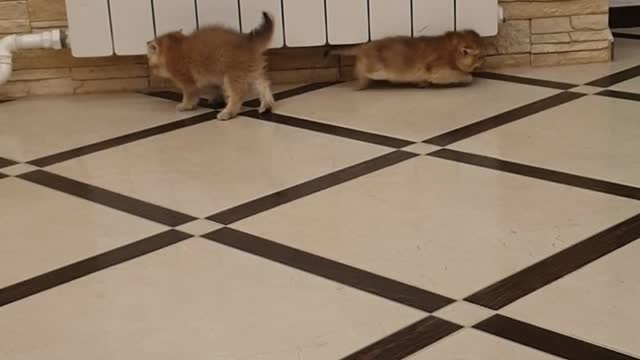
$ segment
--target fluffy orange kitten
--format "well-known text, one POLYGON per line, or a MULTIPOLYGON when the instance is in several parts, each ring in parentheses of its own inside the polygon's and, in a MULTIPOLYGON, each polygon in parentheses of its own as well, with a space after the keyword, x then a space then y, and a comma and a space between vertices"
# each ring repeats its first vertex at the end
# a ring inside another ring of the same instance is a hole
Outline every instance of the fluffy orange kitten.
POLYGON ((403 36, 391 37, 347 48, 329 50, 328 54, 334 54, 352 56, 356 57, 354 72, 357 82, 357 88, 362 89, 367 87, 371 80, 385 80, 397 83, 411 83, 424 87, 434 84, 467 84, 472 82, 471 72, 483 63, 483 58, 481 52, 481 38, 475 31, 467 30, 456 32, 448 32, 443 35, 432 37, 424 36, 415 38, 403 36))
POLYGON ((274 21, 270 15, 263 11, 263 23, 251 33, 243 34, 218 25, 201 29, 189 35, 185 35, 180 32, 174 32, 163 35, 148 43, 148 60, 151 71, 158 76, 172 79, 183 92, 183 99, 177 108, 182 111, 195 109, 201 95, 212 101, 217 96, 210 91, 222 89, 226 100, 226 108, 218 115, 218 119, 227 120, 237 115, 241 108, 243 101, 251 86, 257 90, 261 103, 259 110, 261 113, 270 110, 275 102, 265 72, 266 63, 263 54, 270 42, 274 31, 274 21))

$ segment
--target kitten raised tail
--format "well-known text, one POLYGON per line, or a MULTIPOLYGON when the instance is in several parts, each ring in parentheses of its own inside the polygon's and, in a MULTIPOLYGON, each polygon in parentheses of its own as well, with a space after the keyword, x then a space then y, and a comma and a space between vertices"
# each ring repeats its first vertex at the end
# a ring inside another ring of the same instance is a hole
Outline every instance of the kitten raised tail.
POLYGON ((269 43, 270 43, 274 33, 275 27, 274 21, 270 14, 263 11, 262 13, 263 19, 262 24, 258 27, 251 31, 247 36, 250 42, 252 42, 258 49, 263 50, 268 47, 269 43))

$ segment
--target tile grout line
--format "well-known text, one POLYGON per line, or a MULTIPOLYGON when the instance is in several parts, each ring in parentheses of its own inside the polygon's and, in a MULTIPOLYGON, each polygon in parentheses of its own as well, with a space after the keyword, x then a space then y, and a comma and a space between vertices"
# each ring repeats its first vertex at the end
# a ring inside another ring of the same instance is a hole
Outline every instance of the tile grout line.
POLYGON ((632 217, 605 229, 567 248, 545 258, 467 297, 465 301, 497 311, 540 289, 545 287, 562 278, 567 276, 592 263, 640 239, 640 213, 632 217))
POLYGON ((72 179, 43 170, 35 170, 15 177, 38 185, 39 185, 104 206, 165 225, 173 227, 179 226, 196 220, 196 217, 121 194, 72 179))
POLYGON ((628 80, 632 79, 640 75, 640 65, 636 65, 627 69, 614 73, 592 81, 585 84, 585 85, 596 86, 604 88, 607 88, 628 80))
POLYGON ((505 74, 501 73, 491 72, 480 72, 478 73, 474 73, 473 75, 480 78, 494 80, 527 85, 535 86, 554 89, 563 90, 568 90, 579 86, 579 85, 563 82, 553 81, 541 79, 519 76, 505 74))
POLYGON ((275 112, 271 113, 259 114, 257 110, 252 110, 241 113, 243 115, 255 119, 302 129, 335 136, 347 139, 365 142, 368 143, 398 149, 415 144, 420 142, 412 141, 350 128, 286 115, 275 112))
POLYGON ((173 229, 171 229, 122 246, 59 268, 33 277, 0 289, 0 308, 4 306, 42 292, 97 272, 145 255, 188 239, 193 236, 173 229))
POLYGON ((606 89, 604 90, 599 92, 595 94, 595 95, 607 97, 627 100, 636 101, 640 101, 640 93, 636 93, 614 90, 606 89))
POLYGON ((459 331, 463 328, 458 325, 434 316, 429 316, 410 325, 341 359, 344 360, 362 360, 366 359, 387 360, 400 360, 418 352, 423 349, 438 342, 459 331))
POLYGON ((521 345, 538 350, 545 353, 557 356, 564 359, 573 360, 639 360, 634 357, 581 340, 524 322, 499 314, 497 314, 473 326, 473 328, 484 332, 521 345))
POLYGON ((313 275, 339 283, 361 291, 381 297, 409 307, 430 313, 455 302, 453 299, 389 278, 289 246, 228 227, 224 227, 201 236, 206 239, 219 244, 313 275))
POLYGON ((76 148, 45 156, 25 163, 39 167, 45 167, 49 166, 83 156, 106 150, 138 141, 177 130, 216 120, 217 112, 212 111, 153 127, 137 131, 76 148))
POLYGON ((549 169, 495 158, 446 148, 442 148, 426 155, 428 156, 484 168, 513 174, 569 186, 571 187, 583 189, 636 200, 640 200, 640 188, 608 181, 567 173, 549 169))
POLYGON ((548 110, 573 101, 586 96, 586 94, 581 94, 568 91, 564 91, 530 103, 520 106, 475 122, 435 136, 428 139, 422 142, 429 144, 444 147, 505 125, 528 117, 535 114, 548 110))
POLYGON ((400 150, 391 152, 315 178, 274 193, 240 204, 207 217, 206 219, 225 225, 229 225, 244 219, 311 195, 369 174, 392 166, 410 159, 421 156, 417 154, 400 150))

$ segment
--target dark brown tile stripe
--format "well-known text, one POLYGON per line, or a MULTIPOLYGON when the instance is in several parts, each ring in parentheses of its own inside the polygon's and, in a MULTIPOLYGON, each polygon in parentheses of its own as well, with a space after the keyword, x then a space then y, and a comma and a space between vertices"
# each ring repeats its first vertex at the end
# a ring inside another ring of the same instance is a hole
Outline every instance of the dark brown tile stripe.
MULTIPOLYGON (((337 84, 337 82, 322 82, 320 83, 313 83, 305 85, 291 89, 280 92, 274 94, 274 98, 278 101, 318 90, 337 84)), ((254 99, 244 103, 245 106, 254 107, 259 107, 259 99, 254 99)))
POLYGON ((612 74, 590 82, 585 85, 587 85, 603 87, 604 88, 612 86, 624 81, 631 79, 635 77, 640 76, 640 65, 612 74))
POLYGON ((29 161, 29 164, 40 167, 44 167, 86 155, 116 147, 176 130, 192 126, 216 119, 217 112, 209 112, 180 120, 135 132, 73 149, 50 155, 35 160, 29 161))
POLYGON ((605 91, 598 92, 597 95, 616 98, 623 99, 627 100, 640 101, 640 94, 638 93, 633 93, 620 91, 610 90, 603 90, 605 91))
POLYGON ((17 162, 12 160, 7 159, 2 157, 0 157, 0 168, 2 168, 10 166, 17 164, 17 162))
POLYGON ((196 220, 196 218, 179 212, 133 198, 75 180, 41 170, 38 170, 20 175, 18 177, 36 184, 41 185, 71 195, 143 218, 173 227, 178 226, 196 220))
POLYGON ((452 299, 406 284, 338 262, 291 247, 230 228, 223 228, 204 235, 203 237, 220 244, 245 252, 300 270, 400 303, 424 311, 433 312, 455 301, 452 299))
POLYGON ((339 126, 285 115, 277 113, 271 113, 259 114, 257 110, 252 110, 242 113, 242 115, 261 120, 313 131, 317 132, 364 142, 385 146, 398 149, 414 144, 415 142, 397 138, 339 126))
POLYGON ((623 33, 619 32, 614 32, 613 35, 614 37, 619 38, 624 38, 629 39, 640 40, 640 34, 623 33))
POLYGON ((208 219, 221 224, 228 225, 246 218, 307 196, 326 189, 346 182, 415 157, 419 155, 402 151, 395 151, 376 158, 365 161, 320 177, 308 181, 245 203, 223 211, 208 217, 208 219))
POLYGON ((434 157, 510 173, 580 188, 633 199, 640 200, 640 188, 582 176, 547 169, 508 161, 449 149, 441 149, 427 155, 434 157))
POLYGON ((0 173, 0 179, 3 179, 9 177, 9 176, 2 173, 0 173))
MULTIPOLYGON (((142 94, 153 97, 161 98, 167 100, 178 102, 182 102, 182 95, 179 93, 171 91, 150 91, 148 92, 143 92, 142 94)), ((200 99, 197 106, 212 109, 220 109, 224 107, 224 102, 218 102, 210 103, 204 99, 200 99)))
POLYGON ((192 236, 173 229, 135 242, 63 267, 43 274, 10 286, 0 289, 0 307, 28 297, 44 291, 91 274, 161 249, 187 239, 192 236))
POLYGON ((577 86, 577 85, 568 83, 539 79, 517 76, 505 74, 488 72, 480 72, 473 75, 480 78, 516 83, 562 90, 568 90, 577 86))
POLYGON ((464 300, 492 309, 498 310, 506 306, 599 259, 639 239, 640 235, 640 214, 639 214, 609 228, 553 255, 477 292, 464 300))
POLYGON ((460 330, 461 326, 452 323, 432 316, 430 316, 411 325, 342 359, 345 360, 398 360, 403 359, 419 351, 460 330))
POLYGON ((498 314, 491 317, 474 326, 474 328, 505 339, 569 360, 639 360, 633 357, 580 340, 555 332, 545 329, 498 314))
POLYGON ((462 140, 499 127, 532 115, 561 105, 575 100, 586 95, 570 92, 563 92, 519 107, 479 121, 436 136, 424 141, 426 143, 441 146, 446 146, 462 140))

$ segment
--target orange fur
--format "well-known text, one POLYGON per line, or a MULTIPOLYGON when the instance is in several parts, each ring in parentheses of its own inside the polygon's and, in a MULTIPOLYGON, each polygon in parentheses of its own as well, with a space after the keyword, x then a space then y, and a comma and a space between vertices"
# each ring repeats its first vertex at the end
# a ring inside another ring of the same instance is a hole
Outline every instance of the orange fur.
POLYGON ((444 35, 433 37, 426 36, 413 38, 404 36, 391 37, 348 48, 330 50, 329 54, 336 54, 356 57, 354 72, 360 89, 366 88, 371 80, 386 80, 398 83, 412 83, 423 87, 432 84, 466 84, 472 81, 471 72, 482 64, 481 43, 481 38, 476 32, 469 30, 457 32, 448 32, 444 35))
POLYGON ((148 58, 150 70, 156 75, 173 80, 183 93, 183 100, 178 106, 179 111, 196 109, 200 96, 206 96, 212 99, 216 96, 210 93, 212 89, 222 89, 228 106, 218 115, 218 119, 227 120, 237 115, 241 108, 243 101, 251 86, 255 87, 261 99, 260 112, 270 111, 274 101, 265 72, 266 63, 263 54, 272 38, 274 30, 273 18, 268 13, 263 13, 263 23, 251 33, 244 34, 219 26, 213 26, 201 29, 189 35, 185 35, 180 32, 174 32, 163 35, 148 43, 148 58))

